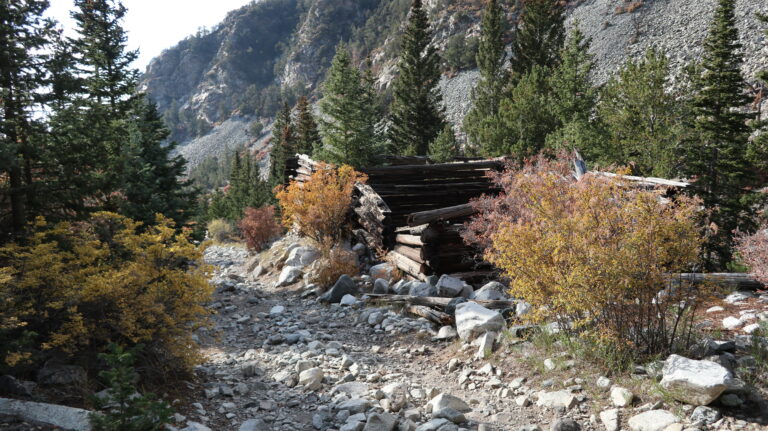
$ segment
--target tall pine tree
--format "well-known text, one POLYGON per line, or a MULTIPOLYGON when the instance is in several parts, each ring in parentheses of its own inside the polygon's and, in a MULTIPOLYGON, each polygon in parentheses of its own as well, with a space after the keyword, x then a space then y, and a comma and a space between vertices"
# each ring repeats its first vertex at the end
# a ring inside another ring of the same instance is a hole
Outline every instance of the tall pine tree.
POLYGON ((560 52, 563 46, 565 38, 565 9, 564 2, 557 0, 524 0, 522 4, 522 13, 513 34, 511 68, 513 81, 516 81, 529 72, 537 65, 549 68, 555 68, 560 63, 560 52))
POLYGON ((722 268, 730 261, 732 254, 731 248, 734 229, 749 232, 754 229, 754 213, 750 193, 746 188, 755 184, 754 165, 747 154, 750 131, 746 121, 753 116, 744 110, 750 100, 745 92, 746 84, 740 70, 743 61, 735 17, 735 0, 719 0, 715 15, 704 43, 704 51, 698 68, 700 72, 693 81, 694 94, 691 101, 693 138, 686 142, 685 171, 692 181, 691 191, 702 198, 705 205, 711 212, 708 221, 718 227, 709 231, 704 258, 709 269, 722 268))
POLYGON ((301 154, 311 154, 314 149, 320 147, 321 141, 318 126, 313 114, 307 97, 303 96, 298 99, 296 110, 296 122, 295 131, 296 151, 301 154))
POLYGON ((668 58, 664 53, 650 48, 641 59, 629 61, 602 89, 600 102, 598 106, 598 116, 603 124, 607 134, 606 145, 596 145, 584 150, 585 157, 606 164, 627 164, 632 163, 635 174, 646 176, 658 176, 667 178, 675 176, 678 163, 679 143, 683 135, 684 104, 678 100, 676 93, 669 89, 671 77, 668 58))
POLYGON ((402 41, 398 73, 393 85, 394 90, 388 134, 392 152, 396 154, 417 155, 426 155, 430 144, 442 130, 445 123, 442 99, 438 86, 440 78, 440 59, 436 49, 431 43, 432 36, 426 11, 422 8, 422 0, 413 0, 402 41))
MULTIPOLYGON (((41 91, 45 92, 47 76, 45 69, 47 56, 44 52, 48 48, 53 26, 52 22, 43 18, 43 13, 48 7, 48 0, 0 1, 0 176, 7 176, 7 187, 4 181, 0 181, 0 194, 7 195, 10 206, 10 228, 17 233, 22 231, 28 218, 28 211, 36 205, 35 180, 33 171, 37 166, 38 151, 33 138, 36 128, 32 113, 32 107, 40 102, 41 91)), ((1 214, 3 219, 9 215, 1 214)))
POLYGON ((367 71, 364 75, 353 63, 346 45, 340 44, 336 49, 335 55, 322 87, 323 97, 319 103, 323 115, 320 123, 323 145, 313 156, 328 162, 339 164, 343 163, 358 167, 370 166, 375 163, 381 149, 380 140, 375 128, 379 117, 379 112, 371 76, 367 71))
POLYGON ((499 140, 505 135, 501 129, 501 122, 498 115, 500 102, 508 79, 508 74, 504 67, 504 62, 506 57, 504 40, 505 30, 503 11, 497 0, 489 0, 482 15, 481 32, 476 60, 480 73, 480 80, 472 92, 473 107, 464 119, 463 128, 468 138, 468 151, 472 154, 480 154, 483 146, 491 148, 502 146, 499 140))
POLYGON ((272 148, 270 154, 270 168, 269 181, 272 186, 276 186, 283 183, 285 180, 284 176, 286 159, 295 154, 295 148, 293 136, 293 125, 291 115, 291 111, 287 102, 283 102, 282 108, 276 116, 272 132, 272 148))
POLYGON ((160 213, 173 220, 180 226, 192 217, 192 211, 197 193, 193 190, 189 182, 181 180, 186 171, 186 162, 181 155, 172 156, 177 144, 174 142, 164 145, 170 133, 157 109, 156 105, 144 97, 135 101, 136 106, 131 110, 132 118, 129 124, 129 139, 124 151, 124 175, 122 191, 124 199, 121 203, 120 212, 135 220, 150 224, 154 222, 156 214, 160 213))

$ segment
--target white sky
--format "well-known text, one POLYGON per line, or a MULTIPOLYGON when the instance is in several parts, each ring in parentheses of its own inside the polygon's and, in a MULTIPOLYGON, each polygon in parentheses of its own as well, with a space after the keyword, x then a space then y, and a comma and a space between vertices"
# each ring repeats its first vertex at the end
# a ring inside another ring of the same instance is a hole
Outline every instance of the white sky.
MULTIPOLYGON (((222 21, 228 12, 249 3, 251 0, 123 0, 123 4, 128 10, 123 25, 128 33, 129 49, 140 49, 139 57, 133 65, 143 72, 150 60, 161 53, 164 49, 171 47, 187 36, 195 33, 199 27, 212 27, 222 21)), ((74 0, 50 0, 50 6, 47 15, 62 23, 68 35, 72 35, 73 23, 69 15, 74 6, 74 0)))

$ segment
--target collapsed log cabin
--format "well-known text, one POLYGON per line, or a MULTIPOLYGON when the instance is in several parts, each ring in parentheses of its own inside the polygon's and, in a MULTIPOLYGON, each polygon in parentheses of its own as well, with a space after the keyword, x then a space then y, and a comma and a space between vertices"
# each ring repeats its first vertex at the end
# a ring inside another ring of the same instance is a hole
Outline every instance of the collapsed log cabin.
MULTIPOLYGON (((358 184, 355 191, 353 211, 356 237, 372 249, 388 255, 390 261, 406 274, 414 278, 423 280, 430 275, 449 274, 465 280, 481 280, 494 276, 494 270, 486 263, 474 259, 478 252, 463 242, 459 232, 462 226, 475 212, 469 201, 484 194, 493 195, 500 191, 486 174, 491 171, 504 169, 505 159, 481 160, 467 159, 452 163, 428 164, 426 157, 388 157, 389 166, 359 169, 368 176, 368 184, 358 184)), ((736 289, 753 289, 763 286, 747 274, 681 274, 680 279, 695 282, 711 282, 736 289)), ((309 178, 318 164, 306 155, 299 155, 286 163, 285 179, 302 182, 309 178)), ((632 182, 642 188, 666 187, 673 192, 687 187, 689 183, 658 178, 622 176, 624 180, 632 182)), ((591 171, 592 174, 615 177, 613 173, 591 171)))

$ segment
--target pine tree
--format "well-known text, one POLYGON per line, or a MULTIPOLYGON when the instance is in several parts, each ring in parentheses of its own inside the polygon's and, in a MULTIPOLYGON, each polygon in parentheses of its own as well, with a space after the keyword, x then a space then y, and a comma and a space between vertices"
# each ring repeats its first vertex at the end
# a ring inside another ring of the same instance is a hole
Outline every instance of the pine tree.
POLYGON ((323 115, 320 126, 323 144, 319 151, 315 151, 314 156, 328 162, 339 164, 343 163, 358 167, 364 167, 374 164, 380 151, 379 138, 375 129, 378 118, 378 106, 376 102, 372 79, 369 73, 361 74, 360 70, 352 65, 350 55, 346 45, 340 44, 336 49, 336 53, 322 86, 323 96, 319 103, 323 115))
POLYGON ((446 124, 443 130, 440 134, 430 145, 429 154, 430 159, 436 162, 447 162, 452 161, 454 157, 458 156, 459 151, 459 147, 453 128, 450 124, 446 124))
POLYGON ((719 0, 715 15, 704 43, 704 50, 699 67, 700 71, 693 81, 694 95, 691 101, 693 138, 686 141, 685 171, 692 180, 691 191, 701 197, 706 207, 711 210, 708 221, 718 226, 708 236, 704 258, 708 268, 724 268, 732 256, 731 248, 734 229, 749 232, 754 229, 754 214, 750 193, 745 188, 755 184, 754 165, 747 154, 750 131, 746 121, 753 115, 743 110, 750 101, 745 92, 746 84, 739 69, 743 62, 734 12, 736 0, 719 0))
POLYGON ((606 129, 608 145, 597 145, 584 151, 586 157, 604 164, 627 164, 632 163, 635 174, 646 176, 658 176, 668 178, 676 175, 676 168, 679 150, 679 144, 683 131, 684 106, 677 98, 675 93, 669 90, 671 77, 668 58, 664 53, 650 48, 642 59, 629 61, 603 88, 598 109, 598 116, 606 129))
POLYGON ((440 60, 436 48, 430 44, 432 36, 426 11, 422 7, 422 0, 413 0, 402 41, 398 72, 393 85, 394 90, 388 136, 393 154, 426 155, 430 144, 442 130, 445 123, 442 99, 438 86, 440 78, 440 60))
POLYGON ((49 46, 53 23, 41 16, 48 7, 48 0, 0 1, 0 176, 7 176, 7 186, 0 181, 0 192, 8 197, 11 213, 11 229, 17 233, 22 231, 28 218, 28 211, 36 205, 33 170, 37 161, 38 152, 33 137, 35 133, 35 122, 32 117, 31 108, 40 101, 41 92, 46 92, 46 80, 45 63, 48 57, 44 52, 49 46))
POLYGON ((476 60, 481 75, 478 84, 472 91, 472 97, 473 107, 463 121, 463 128, 468 137, 468 150, 473 154, 479 154, 484 144, 490 148, 501 146, 498 140, 504 134, 499 130, 501 122, 498 116, 499 106, 508 77, 507 72, 504 67, 505 53, 504 35, 505 33, 503 11, 497 0, 489 0, 482 15, 480 42, 476 60))
POLYGON ((560 54, 565 38, 565 9, 564 2, 557 0, 523 0, 522 15, 517 24, 512 45, 512 57, 511 64, 512 78, 515 82, 531 71, 535 65, 551 68, 556 67, 560 61, 560 54))
POLYGON ((286 159, 295 153, 292 130, 293 126, 291 116, 291 111, 287 102, 284 102, 281 109, 276 116, 272 132, 272 148, 270 154, 270 184, 275 186, 281 184, 285 181, 284 175, 286 159))
POLYGON ((492 157, 513 155, 519 160, 537 153, 543 148, 548 135, 558 128, 559 124, 552 111, 551 100, 551 90, 549 81, 550 69, 535 64, 530 71, 521 77, 511 90, 510 96, 502 100, 500 107, 500 117, 506 132, 505 138, 500 141, 501 145, 497 147, 485 147, 484 154, 492 157))
POLYGON ((296 151, 301 154, 311 154, 314 149, 320 146, 321 140, 317 123, 311 111, 311 107, 306 96, 301 96, 298 101, 296 108, 296 151))
MULTIPOLYGON (((762 120, 755 122, 755 127, 759 129, 759 133, 752 142, 749 149, 749 156, 755 163, 760 173, 764 176, 768 174, 768 117, 764 113, 762 120)), ((764 93, 768 88, 768 68, 757 74, 757 78, 763 82, 761 83, 764 93)), ((768 41, 768 15, 758 14, 758 19, 766 25, 765 35, 768 41)))
POLYGON ((591 84, 590 75, 594 64, 592 56, 589 51, 592 40, 584 36, 577 22, 573 27, 564 47, 561 52, 560 64, 554 69, 549 79, 549 88, 551 92, 550 101, 551 110, 558 123, 558 128, 548 135, 546 141, 546 146, 552 148, 581 149, 591 147, 601 141, 597 127, 592 120, 598 90, 591 84))
POLYGON ((197 194, 191 187, 190 182, 181 180, 186 171, 186 162, 181 155, 172 156, 177 145, 174 141, 167 145, 165 143, 170 134, 155 104, 147 99, 137 99, 132 110, 133 117, 129 126, 129 141, 123 158, 125 165, 123 169, 125 177, 122 182, 124 198, 120 209, 121 213, 133 219, 149 225, 154 223, 156 214, 160 213, 174 220, 179 227, 184 224, 192 217, 192 210, 197 194))

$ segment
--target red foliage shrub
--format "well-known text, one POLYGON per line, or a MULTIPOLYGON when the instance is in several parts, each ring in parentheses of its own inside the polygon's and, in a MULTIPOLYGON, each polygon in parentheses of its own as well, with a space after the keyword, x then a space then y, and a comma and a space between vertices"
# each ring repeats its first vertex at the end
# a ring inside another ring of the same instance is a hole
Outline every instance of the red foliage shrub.
POLYGON ((768 225, 763 225, 757 232, 751 235, 742 235, 737 238, 736 248, 741 257, 742 261, 750 268, 750 273, 754 275, 757 280, 768 285, 768 225))
POLYGON ((244 238, 249 249, 255 251, 261 251, 268 241, 281 233, 282 229, 275 216, 275 207, 271 205, 258 208, 246 208, 244 211, 244 218, 237 224, 244 238))

